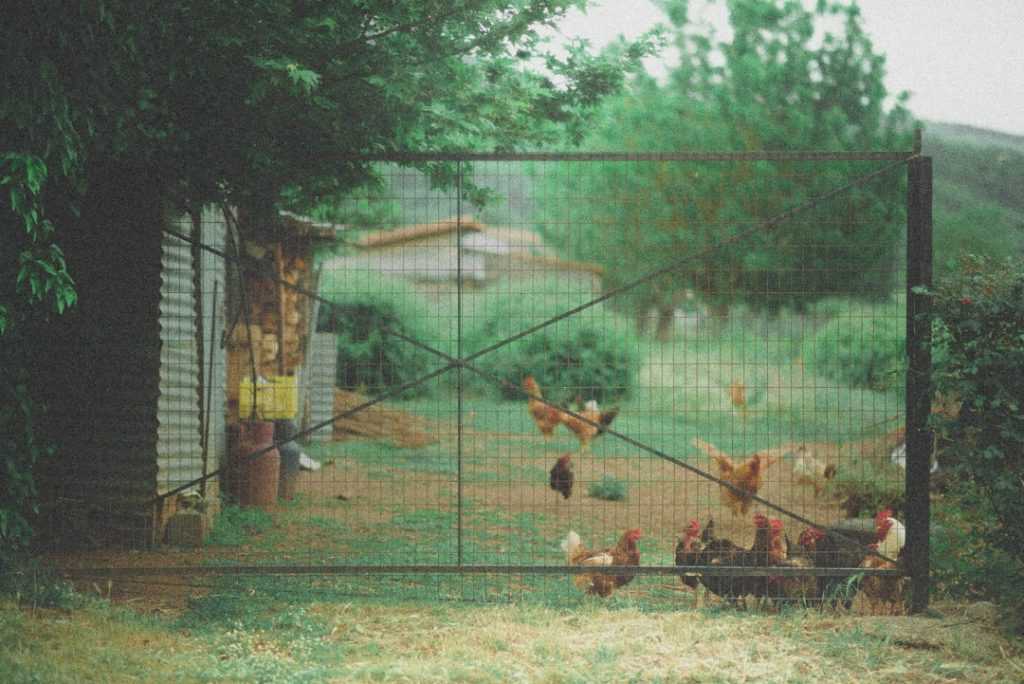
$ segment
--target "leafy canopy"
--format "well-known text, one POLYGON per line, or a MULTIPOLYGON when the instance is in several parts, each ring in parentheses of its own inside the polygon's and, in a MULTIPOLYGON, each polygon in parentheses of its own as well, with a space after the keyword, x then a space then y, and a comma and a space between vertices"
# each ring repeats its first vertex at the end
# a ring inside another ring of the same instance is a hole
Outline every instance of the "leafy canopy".
MULTIPOLYGON (((611 101, 586 144, 595 149, 637 151, 826 150, 830 151, 910 149, 910 129, 902 95, 890 111, 885 111, 884 58, 874 52, 855 4, 820 2, 811 10, 797 0, 728 0, 729 34, 721 38, 713 27, 691 24, 684 0, 662 1, 672 21, 680 62, 664 85, 642 75, 630 83, 628 93, 611 101)), ((615 288, 657 268, 698 253, 807 200, 878 168, 878 163, 836 162, 816 164, 737 162, 650 163, 580 178, 580 185, 564 195, 594 198, 587 206, 547 207, 546 213, 567 218, 547 225, 548 235, 576 257, 603 264, 608 288, 615 288)), ((795 298, 836 293, 869 296, 886 296, 893 285, 895 263, 891 250, 903 220, 900 183, 889 177, 845 194, 840 201, 751 236, 730 247, 709 251, 684 270, 675 271, 634 289, 618 303, 638 315, 654 307, 669 315, 692 291, 724 310, 734 298, 770 308, 806 302, 795 298)))
MULTIPOLYGON (((0 190, 8 204, 0 209, 0 408, 0 448, 0 554, 26 540, 34 493, 29 473, 43 446, 36 439, 31 422, 38 409, 27 390, 25 347, 19 339, 27 321, 62 312, 76 301, 73 279, 59 244, 60 232, 76 230, 87 206, 104 206, 103 188, 125 187, 139 177, 158 192, 137 199, 176 214, 212 201, 315 206, 372 178, 371 167, 353 155, 390 151, 508 149, 578 140, 585 128, 582 122, 653 46, 653 35, 632 45, 616 44, 599 55, 577 44, 562 58, 549 53, 537 32, 586 0, 227 0, 73 0, 66 2, 4 1, 0 37, 0 190)), ((446 169, 428 169, 440 183, 446 169)))

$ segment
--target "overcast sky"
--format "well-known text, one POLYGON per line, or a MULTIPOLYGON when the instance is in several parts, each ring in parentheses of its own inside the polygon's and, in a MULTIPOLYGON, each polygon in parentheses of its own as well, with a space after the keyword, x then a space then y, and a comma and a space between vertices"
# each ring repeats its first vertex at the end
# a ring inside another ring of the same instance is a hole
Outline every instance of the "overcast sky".
MULTIPOLYGON (((911 91, 910 109, 916 117, 931 121, 966 124, 1024 136, 1024 0, 860 0, 865 27, 877 51, 887 56, 887 87, 890 92, 911 91)), ((562 27, 563 35, 587 37, 598 46, 623 33, 631 39, 665 18, 651 0, 596 0, 586 16, 574 12, 562 27)), ((714 19, 714 9, 707 16, 714 19)))

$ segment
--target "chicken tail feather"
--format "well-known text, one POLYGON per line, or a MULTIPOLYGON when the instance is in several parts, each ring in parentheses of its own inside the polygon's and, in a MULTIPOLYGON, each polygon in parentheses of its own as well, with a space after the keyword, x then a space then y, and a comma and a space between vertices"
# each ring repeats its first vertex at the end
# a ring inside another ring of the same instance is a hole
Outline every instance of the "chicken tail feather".
POLYGON ((562 550, 566 552, 566 558, 567 562, 571 562, 575 554, 579 551, 582 546, 582 541, 580 535, 574 531, 570 530, 561 544, 562 550))

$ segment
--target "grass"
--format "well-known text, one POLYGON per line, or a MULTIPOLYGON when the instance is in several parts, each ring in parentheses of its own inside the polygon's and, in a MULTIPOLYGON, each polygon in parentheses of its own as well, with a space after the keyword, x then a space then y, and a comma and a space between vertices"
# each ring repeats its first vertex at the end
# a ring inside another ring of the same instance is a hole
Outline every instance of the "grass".
POLYGON ((782 615, 724 612, 680 606, 682 599, 670 600, 657 611, 640 610, 630 604, 579 599, 571 607, 390 602, 337 599, 298 604, 238 599, 248 605, 204 621, 142 614, 98 600, 87 601, 72 613, 18 608, 9 601, 0 604, 0 679, 9 682, 90 682, 97 681, 180 682, 229 681, 290 682, 368 681, 485 682, 699 681, 704 682, 837 682, 858 681, 914 683, 940 681, 1002 682, 1018 680, 1022 671, 1021 644, 989 628, 958 618, 854 618, 798 610, 782 615))

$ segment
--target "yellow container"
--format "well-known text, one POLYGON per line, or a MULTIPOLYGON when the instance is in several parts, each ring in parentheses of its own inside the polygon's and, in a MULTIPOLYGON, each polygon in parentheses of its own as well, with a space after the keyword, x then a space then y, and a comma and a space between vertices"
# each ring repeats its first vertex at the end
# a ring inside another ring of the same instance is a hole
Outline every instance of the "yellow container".
MULTIPOLYGON (((257 417, 264 420, 291 419, 298 413, 298 391, 296 376, 256 376, 256 407, 257 417)), ((251 417, 253 396, 251 376, 244 376, 240 384, 239 403, 239 420, 246 420, 251 417)))

